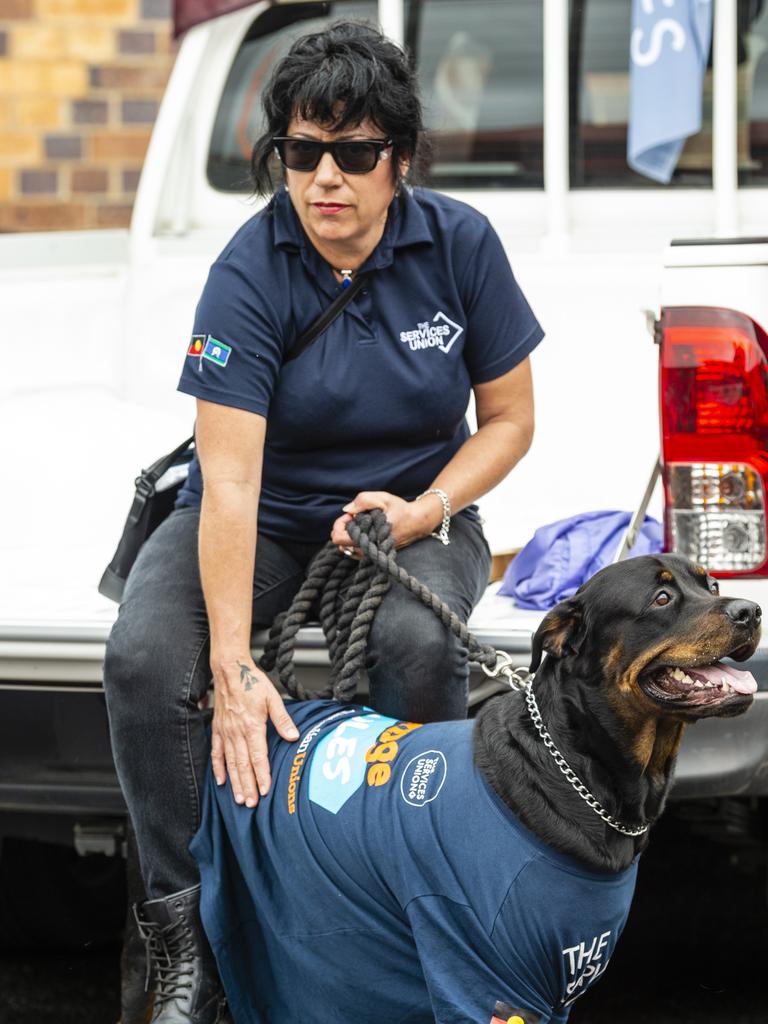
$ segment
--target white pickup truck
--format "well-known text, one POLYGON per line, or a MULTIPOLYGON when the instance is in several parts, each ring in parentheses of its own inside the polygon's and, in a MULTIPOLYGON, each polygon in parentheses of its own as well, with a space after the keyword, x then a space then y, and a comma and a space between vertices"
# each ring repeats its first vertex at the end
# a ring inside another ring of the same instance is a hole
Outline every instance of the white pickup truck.
MULTIPOLYGON (((399 4, 386 0, 377 11, 415 52, 436 142, 430 183, 481 209, 493 222, 547 338, 533 356, 537 412, 537 437, 525 461, 480 505, 491 545, 497 553, 521 547, 539 525, 590 509, 636 509, 658 454, 661 393, 663 485, 652 495, 649 512, 666 519, 668 545, 725 572, 721 590, 768 604, 765 495, 768 470, 768 236, 768 191, 768 179, 754 171, 765 151, 768 101, 761 91, 744 116, 755 126, 748 185, 738 184, 744 156, 735 101, 718 114, 718 91, 745 78, 735 44, 735 5, 718 4, 714 55, 715 125, 709 162, 694 151, 669 188, 650 187, 625 169, 626 73, 616 69, 616 46, 628 48, 628 3, 595 3, 601 23, 569 21, 564 0, 513 4, 427 0, 398 22, 399 4), (582 61, 571 78, 582 113, 568 100, 569 34, 579 31, 582 61), (664 357, 663 387, 659 392, 659 351, 664 357)), ((136 473, 189 434, 194 404, 175 391, 196 304, 208 267, 234 230, 257 210, 247 183, 249 141, 257 130, 259 89, 272 64, 297 35, 342 16, 377 18, 375 3, 259 3, 190 30, 184 38, 151 140, 130 230, 0 237, 0 296, 5 336, 0 415, 5 484, 0 515, 0 835, 75 843, 81 852, 119 850, 124 811, 111 760, 101 678, 104 644, 117 608, 95 590, 124 522, 136 473)), ((687 732, 674 794, 694 798, 721 798, 768 795, 768 647, 762 646, 750 665, 760 687, 753 710, 741 719, 704 721, 687 732)), ((521 610, 491 589, 471 621, 477 634, 525 665, 540 613, 521 610)), ((298 655, 308 671, 322 672, 324 657, 319 632, 307 629, 298 655)), ((767 19, 761 16, 748 38, 768 39, 767 19)), ((748 46, 755 83, 761 48, 748 46)), ((489 693, 477 676, 472 701, 489 693)))

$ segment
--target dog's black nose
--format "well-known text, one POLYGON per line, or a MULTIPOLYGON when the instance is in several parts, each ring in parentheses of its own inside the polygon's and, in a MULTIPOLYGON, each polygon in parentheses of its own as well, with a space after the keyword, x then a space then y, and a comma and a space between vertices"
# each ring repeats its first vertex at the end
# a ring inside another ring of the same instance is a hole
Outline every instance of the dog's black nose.
POLYGON ((760 606, 753 602, 741 599, 733 599, 728 602, 725 609, 726 614, 737 624, 743 626, 753 629, 760 625, 762 614, 760 606))

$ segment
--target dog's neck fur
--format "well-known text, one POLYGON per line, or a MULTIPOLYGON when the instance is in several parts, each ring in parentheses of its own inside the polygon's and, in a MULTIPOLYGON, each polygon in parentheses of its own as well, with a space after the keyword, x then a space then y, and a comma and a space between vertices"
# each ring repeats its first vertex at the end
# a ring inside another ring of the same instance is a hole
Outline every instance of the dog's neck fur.
MULTIPOLYGON (((683 724, 670 719, 644 718, 634 732, 600 700, 594 700, 593 688, 564 673, 560 661, 548 659, 537 674, 534 691, 544 725, 571 768, 608 812, 626 827, 654 822, 661 812, 670 787, 683 724)), ((496 793, 511 808, 525 826, 550 845, 601 871, 616 872, 626 868, 648 843, 648 831, 637 837, 624 836, 601 819, 567 781, 536 731, 522 692, 502 696, 486 705, 477 718, 474 733, 475 761, 496 793)))

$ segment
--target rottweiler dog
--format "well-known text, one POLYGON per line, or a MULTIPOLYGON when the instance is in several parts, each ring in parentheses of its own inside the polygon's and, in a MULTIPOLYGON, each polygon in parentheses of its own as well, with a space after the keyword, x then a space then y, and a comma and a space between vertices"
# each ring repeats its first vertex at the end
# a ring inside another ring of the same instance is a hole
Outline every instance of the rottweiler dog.
MULTIPOLYGON (((721 663, 723 657, 743 662, 754 653, 760 638, 761 608, 751 601, 720 597, 718 583, 703 568, 674 555, 636 557, 603 569, 545 616, 533 640, 531 670, 536 672, 535 691, 543 720, 573 769, 599 801, 624 821, 653 823, 660 816, 670 787, 684 726, 707 716, 733 717, 750 708, 757 685, 751 674, 721 663)), ((552 846, 602 871, 621 871, 648 843, 648 831, 634 838, 607 827, 566 780, 544 746, 522 701, 509 698, 488 703, 479 716, 475 736, 476 761, 496 792, 530 829, 552 846)))
POLYGON ((749 658, 759 642, 761 610, 752 602, 719 597, 717 582, 703 569, 675 556, 643 556, 605 568, 544 618, 533 640, 534 681, 527 689, 494 698, 473 721, 423 725, 386 718, 363 707, 320 702, 288 705, 302 736, 291 745, 270 734, 273 787, 254 811, 235 804, 229 787, 216 787, 212 774, 205 794, 203 824, 192 845, 202 876, 201 910, 236 1024, 399 1021, 403 1024, 540 1024, 566 1021, 572 1002, 605 970, 629 911, 639 856, 668 793, 684 725, 703 717, 736 715, 748 710, 757 686, 752 676, 719 660, 749 658))

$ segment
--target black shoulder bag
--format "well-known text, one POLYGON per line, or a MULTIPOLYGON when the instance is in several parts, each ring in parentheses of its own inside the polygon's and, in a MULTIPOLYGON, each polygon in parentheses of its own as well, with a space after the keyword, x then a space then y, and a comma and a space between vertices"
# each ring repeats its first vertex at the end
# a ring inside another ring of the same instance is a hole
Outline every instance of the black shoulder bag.
MULTIPOLYGON (((121 600, 126 580, 142 545, 173 509, 178 493, 186 479, 194 448, 194 435, 141 472, 135 482, 135 495, 116 550, 99 583, 98 590, 102 595, 117 602, 121 600)), ((346 306, 363 287, 366 278, 358 277, 336 297, 331 304, 300 337, 282 362, 286 363, 296 358, 333 323, 346 306)))

